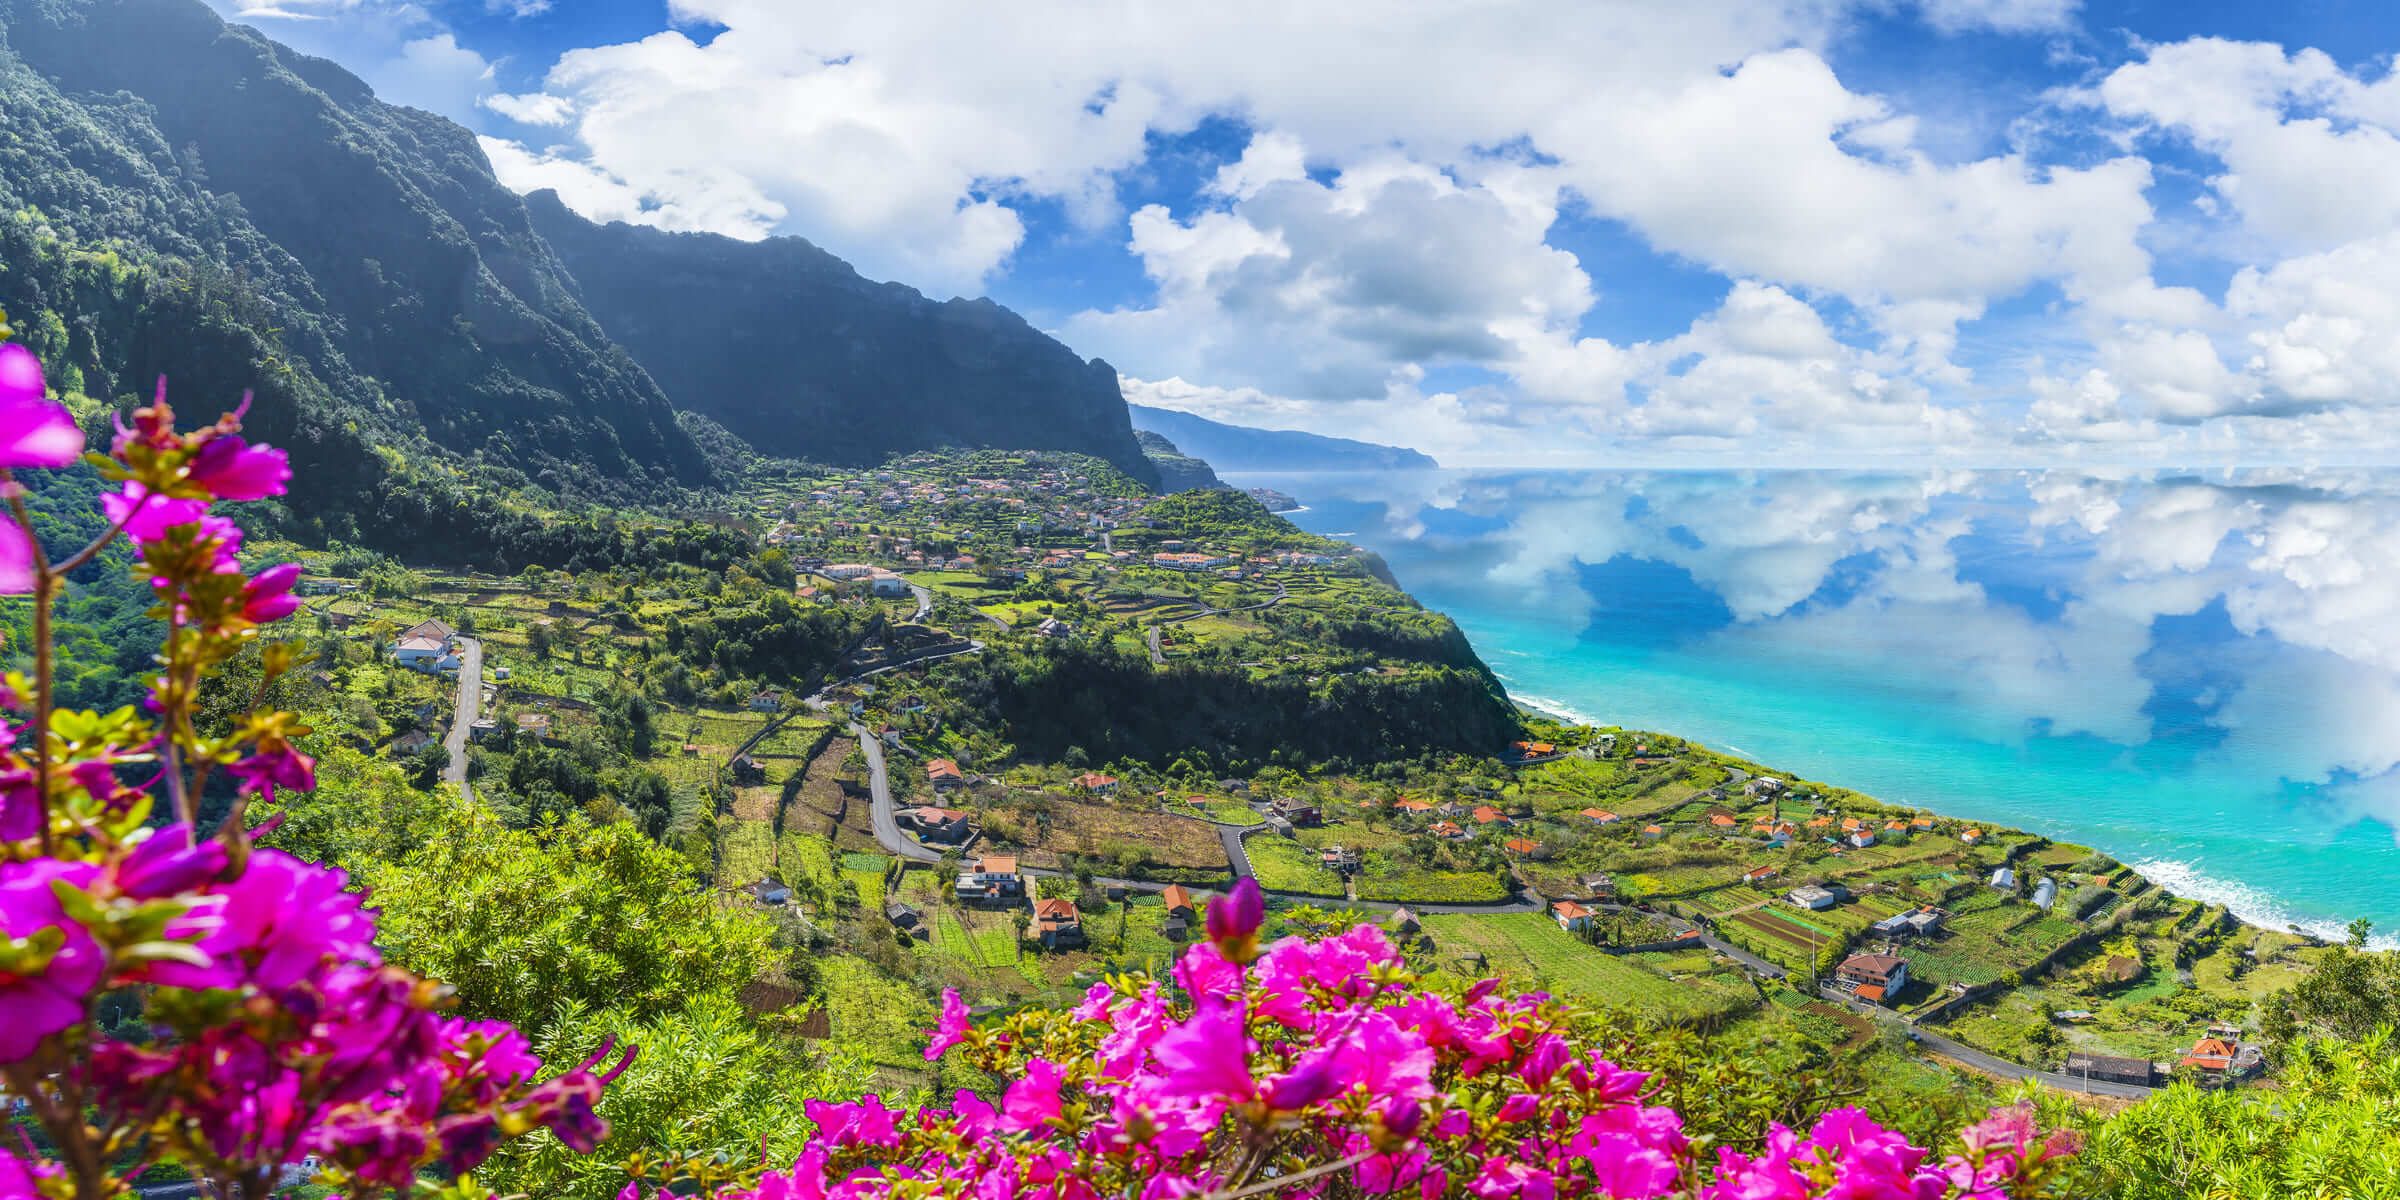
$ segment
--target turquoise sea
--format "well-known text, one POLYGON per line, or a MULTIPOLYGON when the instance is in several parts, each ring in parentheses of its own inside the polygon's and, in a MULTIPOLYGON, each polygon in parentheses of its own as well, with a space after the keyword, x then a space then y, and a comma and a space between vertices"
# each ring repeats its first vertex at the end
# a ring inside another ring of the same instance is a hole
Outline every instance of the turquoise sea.
POLYGON ((1268 484, 1301 499, 1295 522, 1381 552, 1404 588, 1456 619, 1518 700, 1576 718, 1669 731, 1890 801, 2013 825, 2105 849, 2176 892, 2226 904, 2257 923, 2332 931, 2357 915, 2374 919, 2386 943, 2400 920, 2400 471, 2086 472, 2047 470, 1858 474, 1810 471, 1459 472, 1228 476, 1236 485, 1268 484))

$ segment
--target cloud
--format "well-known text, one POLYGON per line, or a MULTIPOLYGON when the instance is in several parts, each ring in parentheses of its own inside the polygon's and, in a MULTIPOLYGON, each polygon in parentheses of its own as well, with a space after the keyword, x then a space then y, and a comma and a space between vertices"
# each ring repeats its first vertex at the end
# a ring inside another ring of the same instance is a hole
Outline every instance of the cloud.
POLYGON ((494 90, 494 65, 474 49, 460 43, 455 34, 425 8, 411 0, 207 0, 222 17, 249 24, 303 53, 338 61, 363 79, 386 102, 425 109, 460 121, 475 114, 479 99, 494 90))
POLYGON ((497 93, 481 97, 478 102, 480 106, 518 123, 531 126, 552 127, 565 125, 574 114, 573 102, 563 97, 538 92, 519 95, 497 93))
POLYGON ((1918 0, 1918 6, 1925 21, 1942 32, 1953 34, 1982 30, 2019 34, 2064 31, 2073 26, 2081 0, 1918 0))

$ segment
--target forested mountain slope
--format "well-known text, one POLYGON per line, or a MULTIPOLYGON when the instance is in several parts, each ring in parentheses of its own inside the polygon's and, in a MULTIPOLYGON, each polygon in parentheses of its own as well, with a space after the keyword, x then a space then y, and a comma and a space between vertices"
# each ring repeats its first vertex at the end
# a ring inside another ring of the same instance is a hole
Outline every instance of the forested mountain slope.
POLYGON ((866 280, 844 261, 800 238, 778 237, 758 242, 587 221, 546 191, 526 197, 536 227, 563 258, 580 286, 580 300, 682 407, 711 417, 767 453, 852 465, 876 462, 896 452, 947 446, 1064 450, 1097 456, 1153 487, 1159 474, 1137 445, 1113 367, 1084 359, 989 299, 935 301, 906 286, 866 280))

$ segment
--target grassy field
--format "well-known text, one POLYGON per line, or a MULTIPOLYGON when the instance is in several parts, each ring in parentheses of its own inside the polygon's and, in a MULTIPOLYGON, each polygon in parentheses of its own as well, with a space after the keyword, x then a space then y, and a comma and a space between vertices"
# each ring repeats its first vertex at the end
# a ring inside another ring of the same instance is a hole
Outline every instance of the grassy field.
POLYGON ((1362 900, 1438 903, 1478 903, 1506 899, 1508 892, 1500 879, 1490 872, 1431 870, 1411 867, 1387 872, 1379 869, 1376 858, 1370 858, 1358 878, 1357 895, 1362 900))
POLYGON ((1755 993, 1728 968, 1702 952, 1620 957, 1609 955, 1580 941, 1543 914, 1515 913, 1488 915, 1438 915, 1422 918, 1425 931, 1435 942, 1437 957, 1447 965, 1478 951, 1483 954, 1490 970, 1521 983, 1670 1022, 1725 1016, 1755 1001, 1755 993))
POLYGON ((1304 893, 1338 898, 1346 895, 1342 878, 1336 873, 1323 868, 1315 852, 1292 841, 1273 834, 1252 836, 1245 844, 1245 849, 1260 886, 1272 890, 1304 893))

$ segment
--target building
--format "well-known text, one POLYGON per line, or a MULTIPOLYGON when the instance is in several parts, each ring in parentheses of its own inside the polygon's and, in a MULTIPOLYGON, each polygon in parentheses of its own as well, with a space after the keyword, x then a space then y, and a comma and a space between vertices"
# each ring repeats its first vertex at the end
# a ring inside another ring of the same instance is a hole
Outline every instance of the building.
POLYGON ((1970 845, 1979 844, 1984 838, 1983 832, 1978 828, 1968 828, 1958 835, 1960 842, 1970 845))
POLYGON ((911 906, 894 900, 885 906, 884 912, 888 920, 896 927, 902 930, 910 930, 921 924, 921 917, 911 906))
POLYGON ((1077 906, 1071 901, 1059 898, 1036 900, 1033 906, 1036 936, 1045 949, 1073 948, 1085 944, 1085 937, 1077 906))
POLYGON ((1296 796, 1277 796, 1274 803, 1268 806, 1279 817, 1296 825, 1315 825, 1324 820, 1324 813, 1318 809, 1315 801, 1296 796))
POLYGON ((746 786, 766 783, 768 773, 764 765, 748 754, 740 754, 733 759, 730 766, 732 776, 735 784, 746 786))
POLYGON ((1320 853, 1321 867, 1345 874, 1359 870, 1363 858, 1358 850, 1346 848, 1337 844, 1324 848, 1320 853))
POLYGON ((1188 922, 1198 914, 1189 891, 1181 884, 1170 884, 1162 890, 1161 897, 1169 917, 1179 917, 1188 922))
POLYGON ((1516 856, 1527 858, 1536 857, 1543 849, 1542 843, 1528 838, 1514 838, 1503 842, 1503 848, 1516 856))
POLYGON ((923 841, 954 844, 965 841, 970 831, 969 814, 963 810, 943 808, 935 806, 921 806, 904 814, 904 823, 911 825, 923 841))
POLYGON ((967 779, 955 760, 944 758, 932 760, 925 765, 928 782, 938 791, 950 791, 965 786, 967 779))
POLYGON ((439 620, 428 620, 400 633, 393 644, 392 656, 399 664, 423 671, 457 670, 464 663, 451 649, 456 634, 453 629, 439 620))
POLYGON ((2062 1073, 2073 1078, 2141 1086, 2153 1086, 2156 1080, 2156 1064, 2146 1060, 2077 1052, 2069 1054, 2062 1073))
POLYGON ((1578 883, 1586 899, 1605 901, 1613 900, 1617 893, 1617 887, 1612 876, 1602 873, 1579 876, 1578 883))
POLYGON ((747 705, 752 711, 772 712, 780 708, 782 700, 781 692, 768 688, 753 695, 747 705))
POLYGON ((1742 877, 1743 882, 1754 885, 1762 884, 1779 876, 1779 869, 1773 866, 1760 866, 1745 872, 1742 877))
POLYGON ((1531 761, 1555 757, 1559 752, 1558 747, 1553 743, 1537 741, 1516 741, 1513 746, 1522 761, 1531 761))
POLYGON ((1450 821, 1437 821, 1428 827, 1428 832, 1438 837, 1453 839, 1465 836, 1465 830, 1460 826, 1450 821))
POLYGON ((549 736, 552 730, 552 720, 549 714, 540 712, 522 712, 513 719, 518 731, 522 735, 540 738, 549 736))
POLYGON ((2032 903, 2043 910, 2048 910, 2053 907, 2057 897, 2057 887, 2054 881, 2048 878, 2043 878, 2037 883, 2031 898, 2032 903))
POLYGON ((957 879, 956 892, 962 901, 974 903, 998 903, 1023 894, 1024 885, 1015 856, 987 854, 973 860, 957 879))
POLYGON ((1036 627, 1036 633, 1044 638, 1059 639, 1071 637, 1075 629, 1070 623, 1062 621, 1055 617, 1047 617, 1036 627))
POLYGON ((1102 773, 1093 772, 1080 775, 1074 780, 1075 785, 1083 790, 1094 794, 1103 795, 1113 794, 1117 789, 1120 782, 1116 777, 1102 773))
POLYGON ((1186 552, 1176 551, 1156 554, 1152 557, 1153 565, 1163 569, 1186 572, 1204 572, 1224 566, 1233 561, 1228 557, 1198 552, 1186 552))
POLYGON ((1906 988, 1908 976, 1908 963, 1895 955, 1877 954, 1858 954, 1845 959, 1836 970, 1836 979, 1845 985, 1849 985, 1859 998, 1874 1003, 1887 1005, 1906 988))
POLYGON ((1588 808, 1581 811, 1580 815, 1586 820, 1596 825, 1607 826, 1617 823, 1621 818, 1612 812, 1596 808, 1588 808))
POLYGON ((2003 866, 1995 870, 1989 881, 1989 886, 1996 890, 2014 892, 2019 884, 2013 868, 2003 866))
POLYGON ((1552 916, 1562 930, 1579 932, 1589 928, 1594 914, 1593 910, 1571 900, 1563 900, 1553 903, 1552 916))
POLYGON ((839 564, 828 564, 818 569, 817 573, 831 579, 844 582, 869 578, 875 575, 880 568, 869 564, 857 563, 841 563, 839 564))
POLYGON ((1787 893, 1784 898, 1788 902, 1809 911, 1819 911, 1833 907, 1847 897, 1847 890, 1840 885, 1811 885, 1802 886, 1787 893))
POLYGON ((1479 805, 1472 810, 1472 818, 1478 825, 1505 824, 1509 823, 1509 818, 1498 809, 1489 805, 1479 805))
POLYGON ((1871 928, 1874 933, 1887 939, 1928 936, 1938 931, 1947 915, 1942 910, 1928 906, 1913 911, 1896 914, 1874 923, 1871 928))
POLYGON ((1421 932, 1421 922, 1407 907, 1400 907, 1394 911, 1384 924, 1384 928, 1389 932, 1404 936, 1412 936, 1421 932))

